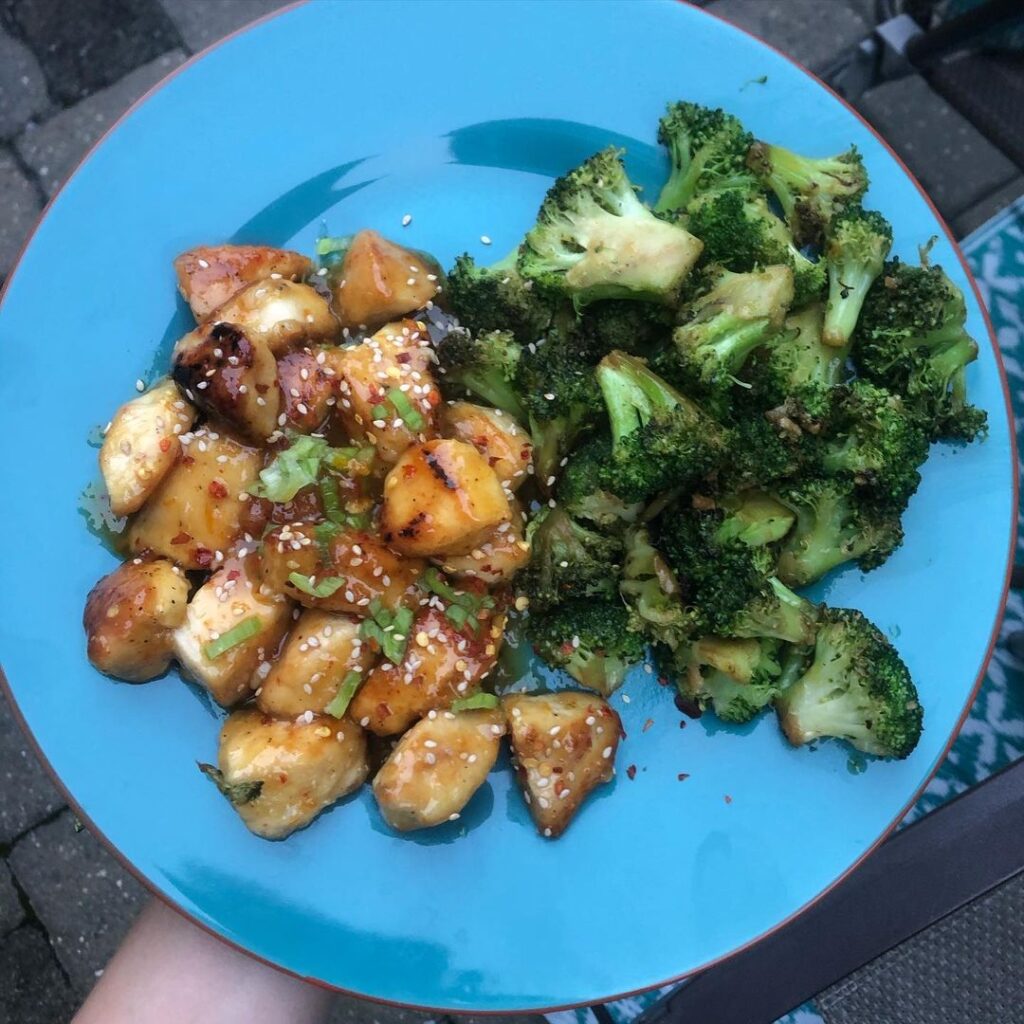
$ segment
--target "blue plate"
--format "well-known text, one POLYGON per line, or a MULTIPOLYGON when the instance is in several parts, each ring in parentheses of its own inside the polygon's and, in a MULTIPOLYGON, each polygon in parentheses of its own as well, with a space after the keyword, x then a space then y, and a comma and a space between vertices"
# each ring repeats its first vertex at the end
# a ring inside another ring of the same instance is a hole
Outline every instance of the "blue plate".
POLYGON ((0 453, 4 563, 0 645, 13 697, 50 764, 77 806, 151 887, 214 932, 281 967, 353 992, 402 1003, 457 1010, 513 1010, 591 1001, 664 982, 721 957, 776 927, 839 879, 897 820, 941 760, 983 669, 1001 610, 1014 507, 1014 462, 999 364, 962 261, 925 197, 877 136, 810 76, 763 44, 696 9, 676 3, 317 3, 266 20, 191 63, 126 116, 63 188, 15 271, 0 313, 0 402, 10 434, 0 453), (86 593, 116 561, 86 530, 79 494, 98 474, 88 435, 134 392, 135 378, 153 379, 188 320, 175 294, 170 260, 189 245, 228 239, 310 248, 323 223, 334 234, 369 225, 449 261, 463 249, 489 261, 518 243, 551 179, 610 141, 627 146, 632 176, 653 191, 666 171, 654 134, 666 100, 683 97, 732 109, 759 136, 822 156, 857 143, 874 182, 869 199, 893 220, 899 256, 915 258, 919 243, 940 236, 931 254, 967 293, 971 328, 983 348, 969 375, 973 398, 991 414, 991 434, 984 445, 935 448, 907 517, 905 546, 878 572, 836 574, 814 596, 860 607, 892 635, 918 681, 926 711, 924 738, 907 762, 856 765, 843 745, 791 750, 770 715, 744 729, 723 728, 709 716, 682 729, 669 692, 640 670, 614 699, 628 729, 617 780, 593 798, 562 840, 537 838, 507 770, 496 771, 459 824, 403 839, 385 829, 367 790, 284 843, 251 837, 194 763, 214 756, 218 717, 173 675, 147 686, 120 685, 95 674, 86 661, 80 619, 86 593))

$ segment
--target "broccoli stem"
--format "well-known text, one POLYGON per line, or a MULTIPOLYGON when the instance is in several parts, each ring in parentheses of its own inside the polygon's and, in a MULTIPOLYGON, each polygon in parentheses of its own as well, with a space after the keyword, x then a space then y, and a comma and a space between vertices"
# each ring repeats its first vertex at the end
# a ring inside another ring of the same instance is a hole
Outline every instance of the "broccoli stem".
POLYGON ((877 275, 864 267, 836 266, 829 265, 829 295, 826 307, 822 339, 826 345, 836 348, 843 348, 849 343, 868 292, 877 275))
POLYGON ((617 443, 648 423, 658 413, 681 411, 697 422, 700 417, 696 406, 647 368, 643 361, 620 352, 613 352, 603 359, 597 370, 598 381, 607 407, 612 430, 613 443, 617 443))

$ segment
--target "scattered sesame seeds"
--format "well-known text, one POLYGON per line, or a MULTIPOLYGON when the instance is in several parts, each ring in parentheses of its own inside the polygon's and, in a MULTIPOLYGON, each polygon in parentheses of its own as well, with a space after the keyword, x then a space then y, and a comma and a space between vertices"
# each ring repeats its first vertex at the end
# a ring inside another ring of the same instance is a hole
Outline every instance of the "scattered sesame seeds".
POLYGON ((493 243, 490 237, 486 235, 481 235, 479 240, 485 245, 489 245, 493 243))
POLYGON ((602 756, 604 759, 608 759, 612 756, 613 750, 612 746, 609 745, 604 748, 602 752, 602 756))
POLYGON ((140 378, 135 381, 135 387, 138 392, 144 392, 146 386, 144 381, 140 378))
POLYGON ((412 221, 412 215, 407 213, 401 218, 401 225, 406 228, 412 221))

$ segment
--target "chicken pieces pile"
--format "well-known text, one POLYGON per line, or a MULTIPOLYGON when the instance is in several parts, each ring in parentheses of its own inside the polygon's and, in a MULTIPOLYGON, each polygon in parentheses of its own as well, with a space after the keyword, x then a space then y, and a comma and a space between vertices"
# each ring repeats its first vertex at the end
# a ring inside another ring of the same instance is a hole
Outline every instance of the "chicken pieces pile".
POLYGON ((122 537, 126 561, 91 590, 84 613, 89 658, 102 673, 135 683, 159 678, 173 662, 228 712, 221 732, 217 765, 201 764, 254 834, 284 838, 372 778, 372 790, 386 822, 401 832, 455 820, 496 763, 503 737, 509 736, 516 773, 538 830, 546 838, 561 834, 590 791, 610 778, 622 726, 602 697, 581 691, 495 696, 486 689, 503 641, 512 578, 531 556, 516 491, 532 472, 530 435, 507 415, 465 402, 443 402, 433 374, 435 359, 426 325, 415 313, 431 307, 441 277, 432 260, 362 230, 328 271, 298 253, 258 246, 220 246, 195 248, 174 261, 180 290, 197 323, 174 347, 170 376, 120 408, 107 429, 99 460, 113 515, 128 518, 122 537))

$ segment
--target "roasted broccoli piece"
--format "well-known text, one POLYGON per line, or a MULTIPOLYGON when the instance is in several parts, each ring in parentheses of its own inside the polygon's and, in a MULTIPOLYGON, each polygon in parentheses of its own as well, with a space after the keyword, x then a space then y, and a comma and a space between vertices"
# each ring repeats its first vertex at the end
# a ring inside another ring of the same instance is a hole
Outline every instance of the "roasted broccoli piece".
POLYGON ((775 195, 781 206, 797 246, 819 244, 833 217, 843 205, 859 200, 866 190, 868 181, 862 159, 855 147, 839 155, 817 159, 805 157, 782 147, 756 141, 750 148, 746 164, 775 195))
POLYGON ((794 436, 777 428, 765 415, 760 407, 742 400, 734 404, 734 416, 728 432, 728 447, 718 472, 719 485, 726 492, 738 491, 754 487, 769 488, 777 482, 798 472, 807 457, 799 435, 794 436))
POLYGON ((573 600, 539 615, 531 615, 528 624, 529 636, 538 655, 551 666, 565 671, 582 685, 608 696, 622 683, 630 665, 643 659, 646 644, 644 636, 630 628, 629 612, 618 600, 573 600))
POLYGON ((778 659, 780 642, 772 639, 739 639, 710 636, 694 642, 686 652, 688 663, 676 678, 677 687, 682 695, 704 709, 710 706, 721 720, 737 724, 749 722, 770 704, 779 693, 778 682, 781 671, 778 659))
POLYGON ((726 432, 693 402, 678 392, 650 370, 642 360, 620 352, 612 352, 597 367, 597 377, 611 423, 612 453, 603 473, 604 487, 628 501, 640 501, 669 488, 697 480, 712 470, 725 450, 726 432))
POLYGON ((658 218, 639 200, 621 162, 620 151, 612 147, 593 156, 555 183, 541 206, 536 225, 528 232, 518 258, 518 271, 550 293, 570 297, 577 309, 600 299, 635 299, 672 305, 685 278, 700 255, 701 243, 682 227, 658 218))
POLYGON ((598 435, 586 441, 571 454, 558 482, 557 495, 558 502, 572 517, 587 520, 605 529, 614 529, 636 521, 643 507, 640 502, 627 502, 606 489, 603 484, 603 471, 611 456, 611 440, 605 435, 598 435))
POLYGON ((612 598, 616 596, 623 548, 621 539, 601 533, 575 521, 560 507, 544 507, 527 526, 527 539, 532 549, 530 563, 518 576, 533 608, 543 610, 569 599, 597 597, 612 598))
POLYGON ((704 394, 717 410, 728 410, 729 396, 737 376, 752 353, 772 341, 781 326, 793 297, 793 274, 787 266, 771 266, 759 271, 745 273, 721 272, 710 290, 697 299, 685 313, 687 320, 673 334, 682 378, 686 383, 685 391, 704 394))
POLYGON ((750 546, 758 547, 773 544, 786 536, 795 522, 795 514, 787 507, 766 493, 756 490, 747 490, 717 498, 717 507, 724 515, 715 533, 715 540, 720 543, 736 540, 750 546))
POLYGON ((904 662, 880 630, 858 611, 822 607, 812 663, 775 701, 782 731, 793 745, 801 745, 825 737, 844 739, 865 753, 903 759, 916 748, 922 729, 922 710, 915 687, 904 662))
POLYGON ((811 259, 797 248, 785 223, 771 211, 763 195, 736 188, 705 194, 690 204, 687 228, 704 243, 702 262, 720 265, 737 273, 774 265, 788 265, 793 273, 794 296, 793 304, 798 307, 821 296, 826 283, 826 266, 824 261, 811 259))
POLYGON ((526 422, 526 412, 517 392, 516 381, 522 350, 509 331, 494 331, 477 336, 460 326, 449 330, 435 345, 441 379, 446 392, 452 397, 461 396, 468 391, 491 405, 508 413, 520 422, 526 422))
POLYGON ((608 300, 588 305, 580 316, 579 329, 588 340, 587 350, 593 353, 596 361, 609 352, 615 350, 625 351, 631 354, 643 355, 655 350, 670 338, 674 320, 674 311, 663 306, 626 300, 608 300))
POLYGON ((461 324, 476 335, 498 330, 510 332, 519 343, 526 345, 542 337, 551 321, 553 309, 550 300, 520 276, 516 268, 518 249, 491 266, 479 267, 468 253, 458 257, 447 276, 443 294, 447 305, 457 316, 461 324))
POLYGON ((829 436, 821 439, 819 460, 826 474, 848 478, 871 495, 876 504, 895 513, 902 512, 920 483, 919 467, 928 456, 928 436, 917 421, 907 414, 899 397, 861 378, 839 389, 829 436))
POLYGON ((900 545, 904 537, 899 515, 858 494, 856 486, 851 480, 821 477, 807 477, 781 486, 774 495, 796 513, 796 524, 781 548, 778 564, 778 577, 790 587, 801 587, 814 582, 839 565, 853 561, 864 571, 879 567, 900 545))
POLYGON ((771 347, 758 353, 745 373, 753 388, 753 396, 767 412, 770 420, 780 432, 798 440, 804 432, 814 435, 827 428, 833 414, 837 386, 846 379, 846 350, 825 345, 822 340, 823 310, 820 304, 813 304, 787 317, 782 332, 771 347))
POLYGON ((962 294, 939 266, 911 266, 896 259, 889 262, 869 292, 860 316, 855 340, 854 359, 862 373, 884 387, 901 395, 909 411, 917 418, 933 440, 946 438, 971 441, 986 428, 987 415, 967 401, 966 366, 977 357, 978 345, 965 331, 966 307, 962 294))
POLYGON ((677 577, 663 557, 652 544, 649 530, 645 527, 638 527, 628 532, 619 591, 631 611, 633 628, 644 631, 653 640, 674 650, 681 646, 698 623, 696 614, 684 605, 682 592, 677 577))
POLYGON ((657 212, 683 211, 697 194, 712 188, 718 190, 732 186, 749 187, 751 176, 746 164, 746 156, 753 139, 738 119, 720 109, 712 109, 688 102, 678 102, 669 105, 659 124, 658 139, 670 152, 670 176, 663 187, 655 208, 657 212))
POLYGON ((561 461, 573 448, 583 433, 605 414, 585 340, 572 328, 550 330, 545 343, 524 351, 517 369, 515 388, 525 410, 534 445, 533 457, 536 477, 543 490, 548 491, 550 478, 559 476, 561 461))
POLYGON ((700 633, 736 637, 773 638, 795 643, 806 643, 813 634, 814 608, 775 577, 775 553, 769 546, 747 543, 740 539, 743 529, 729 523, 729 514, 719 508, 697 509, 679 505, 665 511, 658 519, 655 541, 675 573, 687 602, 698 612, 700 633))
POLYGON ((828 229, 825 256, 828 269, 829 289, 822 338, 826 345, 844 349, 848 346, 869 289, 882 271, 892 245, 892 230, 888 221, 877 211, 866 211, 857 203, 839 210, 828 229))

